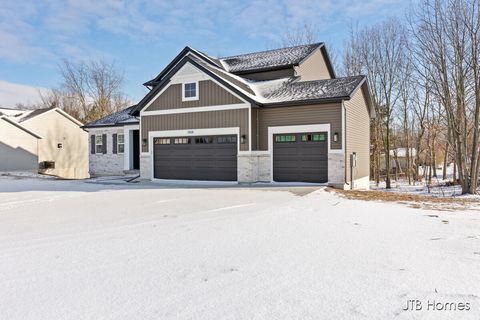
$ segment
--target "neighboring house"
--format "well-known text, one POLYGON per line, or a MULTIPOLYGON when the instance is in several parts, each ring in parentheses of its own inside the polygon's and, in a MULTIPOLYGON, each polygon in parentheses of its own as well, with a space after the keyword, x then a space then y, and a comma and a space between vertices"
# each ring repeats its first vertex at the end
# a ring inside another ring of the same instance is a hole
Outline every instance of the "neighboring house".
POLYGON ((139 160, 140 149, 139 126, 139 120, 128 113, 133 110, 134 106, 130 107, 85 125, 84 128, 90 133, 90 159, 89 170, 91 175, 117 175, 138 170, 140 165, 139 160))
MULTIPOLYGON (((189 47, 181 51, 158 76, 144 84, 151 91, 128 113, 141 119, 139 125, 141 146, 140 163, 141 178, 156 179, 220 180, 246 182, 271 181, 284 181, 325 183, 340 188, 369 188, 369 158, 370 118, 375 116, 365 76, 358 76, 337 78, 323 43, 311 44, 221 58, 215 58, 189 47)), ((97 150, 108 151, 108 132, 106 148, 97 150)))
POLYGON ((0 171, 8 171, 29 170, 71 179, 79 179, 88 178, 88 133, 81 128, 83 124, 58 108, 50 108, 31 110, 23 110, 0 108, 0 171))

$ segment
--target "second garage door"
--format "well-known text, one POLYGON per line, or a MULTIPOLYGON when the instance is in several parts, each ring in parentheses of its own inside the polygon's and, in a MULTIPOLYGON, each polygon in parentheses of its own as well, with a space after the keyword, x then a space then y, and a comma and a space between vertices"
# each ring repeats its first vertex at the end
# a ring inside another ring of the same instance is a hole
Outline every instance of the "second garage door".
POLYGON ((154 138, 154 177, 160 179, 201 180, 237 181, 237 135, 226 135, 224 136, 210 136, 154 138))
POLYGON ((323 183, 328 181, 328 140, 327 132, 318 132, 314 133, 301 133, 279 134, 273 136, 273 180, 281 182, 283 181, 292 182, 314 182, 323 183))

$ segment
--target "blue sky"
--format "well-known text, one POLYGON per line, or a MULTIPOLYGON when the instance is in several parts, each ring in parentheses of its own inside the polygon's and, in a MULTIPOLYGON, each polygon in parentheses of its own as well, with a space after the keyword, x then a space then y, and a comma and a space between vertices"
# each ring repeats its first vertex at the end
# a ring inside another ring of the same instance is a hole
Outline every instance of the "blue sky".
POLYGON ((138 101, 147 91, 141 84, 153 77, 184 47, 188 45, 215 56, 225 56, 268 49, 280 46, 284 34, 290 29, 300 28, 304 23, 312 25, 317 33, 317 39, 340 51, 348 35, 350 25, 369 25, 389 16, 402 15, 410 1, 392 0, 368 0, 272 1, 229 1, 211 0, 197 1, 133 0, 127 1, 105 0, 1 0, 0 5, 0 106, 13 106, 18 102, 29 103, 38 99, 38 88, 59 87, 58 63, 63 59, 73 60, 102 59, 115 62, 125 75, 125 91, 132 101, 138 101))

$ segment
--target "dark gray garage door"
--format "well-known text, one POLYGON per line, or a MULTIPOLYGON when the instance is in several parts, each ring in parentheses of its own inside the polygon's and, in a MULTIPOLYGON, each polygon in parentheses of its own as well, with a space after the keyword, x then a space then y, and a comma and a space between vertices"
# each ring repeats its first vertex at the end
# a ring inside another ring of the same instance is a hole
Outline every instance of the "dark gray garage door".
POLYGON ((322 183, 328 181, 328 140, 327 132, 317 132, 315 133, 302 133, 280 134, 274 135, 273 148, 273 181, 300 182, 317 182, 322 183))
POLYGON ((154 138, 154 177, 161 179, 202 180, 237 181, 237 139, 236 135, 229 135, 225 136, 210 136, 154 138))

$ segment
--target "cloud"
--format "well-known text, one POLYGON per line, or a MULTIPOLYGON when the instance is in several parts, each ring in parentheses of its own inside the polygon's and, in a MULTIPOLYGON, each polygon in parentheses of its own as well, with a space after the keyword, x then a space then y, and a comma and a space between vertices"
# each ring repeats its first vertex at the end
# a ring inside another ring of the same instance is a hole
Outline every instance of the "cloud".
POLYGON ((40 93, 45 93, 49 90, 41 87, 37 87, 0 80, 0 107, 14 107, 18 104, 23 104, 28 105, 40 102, 40 93))

